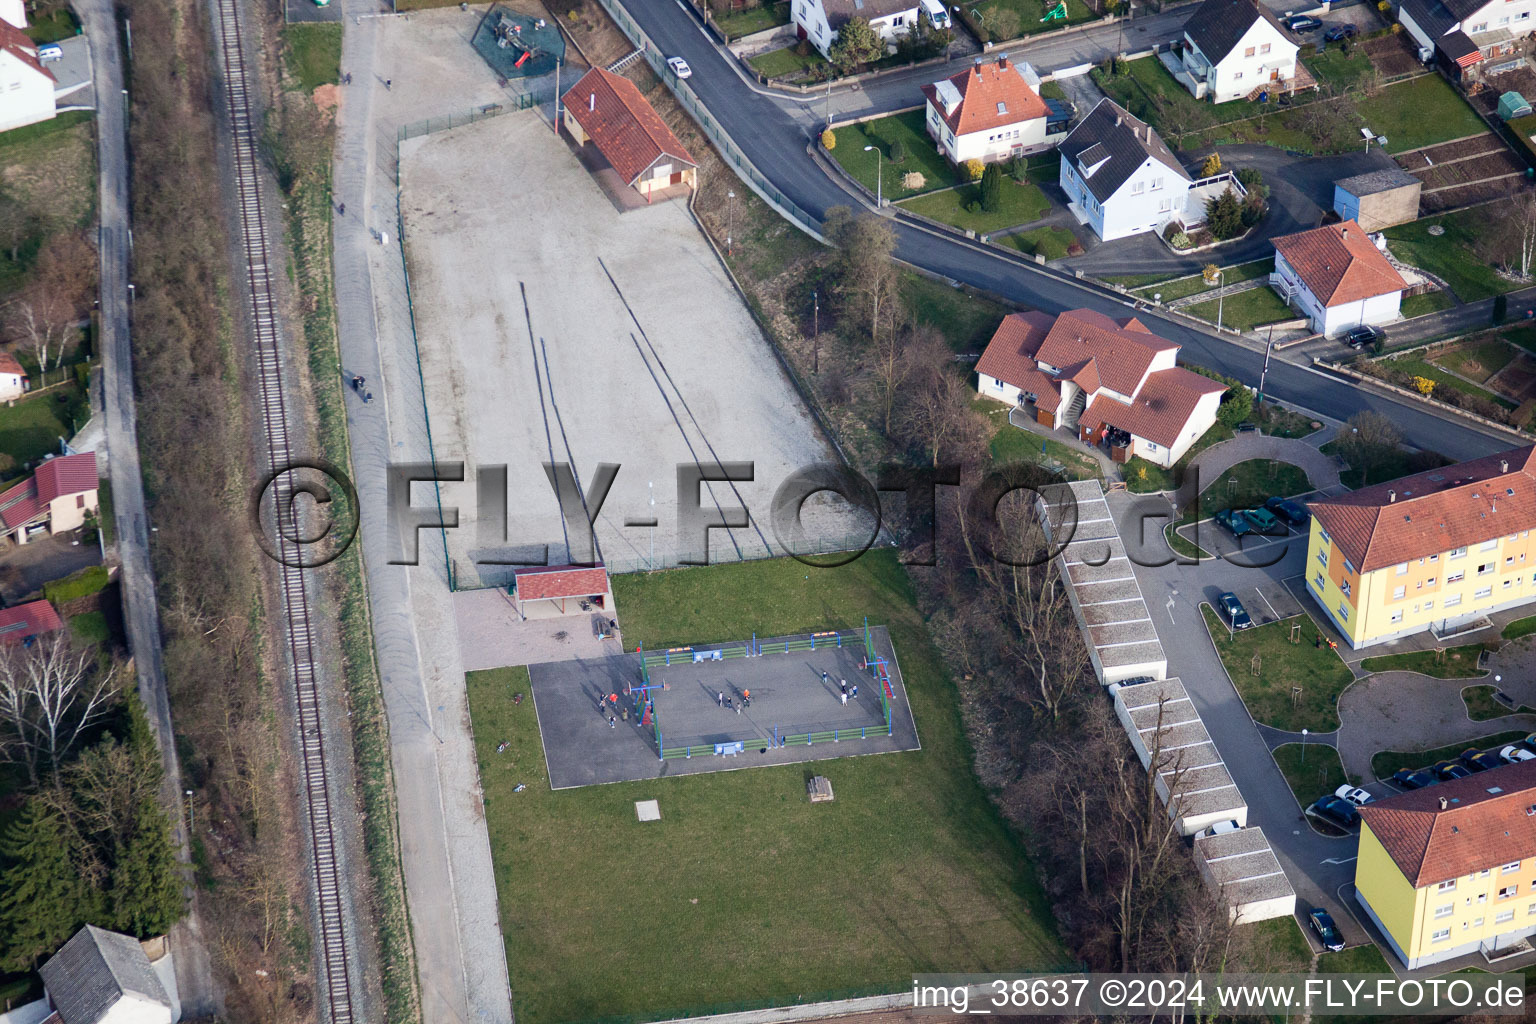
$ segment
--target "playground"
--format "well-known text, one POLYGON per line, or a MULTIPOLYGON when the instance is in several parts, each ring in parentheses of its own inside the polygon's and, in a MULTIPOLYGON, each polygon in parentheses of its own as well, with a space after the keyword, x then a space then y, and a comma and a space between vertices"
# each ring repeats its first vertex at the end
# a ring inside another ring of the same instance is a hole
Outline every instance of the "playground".
POLYGON ((565 41, 558 28, 545 18, 519 14, 498 4, 492 6, 481 20, 470 43, 496 73, 506 79, 539 77, 552 73, 565 56, 565 41))
POLYGON ((530 681, 552 789, 917 749, 920 745, 891 642, 883 626, 858 629, 637 652, 608 658, 530 665, 530 681))

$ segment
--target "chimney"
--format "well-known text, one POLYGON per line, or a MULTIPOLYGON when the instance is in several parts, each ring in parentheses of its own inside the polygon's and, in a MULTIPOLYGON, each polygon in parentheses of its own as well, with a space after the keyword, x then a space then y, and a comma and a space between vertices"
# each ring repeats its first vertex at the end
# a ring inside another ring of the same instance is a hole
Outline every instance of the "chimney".
POLYGON ((1349 232, 1347 228, 1343 228, 1341 231, 1341 237, 1346 240, 1350 237, 1349 232))
POLYGON ((1395 489, 1389 489, 1388 493, 1389 499, 1389 503, 1395 503, 1397 493, 1395 489))
POLYGON ((1117 127, 1123 125, 1123 117, 1117 113, 1115 120, 1115 124, 1117 127))
POLYGON ((1508 472, 1508 461, 1505 459, 1500 459, 1500 470, 1501 474, 1508 472))
POLYGON ((589 93, 589 111, 595 111, 595 92, 593 93, 589 93))
POLYGON ((999 71, 1006 71, 1009 65, 1007 55, 1006 54, 998 56, 997 65, 999 71))
POLYGON ((1442 795, 1439 799, 1439 808, 1443 811, 1448 809, 1448 800, 1442 795))

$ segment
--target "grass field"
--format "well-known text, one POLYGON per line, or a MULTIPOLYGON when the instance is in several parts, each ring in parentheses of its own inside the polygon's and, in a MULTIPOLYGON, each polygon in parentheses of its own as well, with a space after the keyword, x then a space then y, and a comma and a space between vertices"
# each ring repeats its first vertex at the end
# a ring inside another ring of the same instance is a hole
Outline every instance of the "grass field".
POLYGON ((763 75, 770 78, 806 73, 811 68, 817 65, 823 65, 828 62, 814 48, 806 57, 796 53, 795 46, 790 46, 765 52, 748 59, 748 63, 763 75))
MULTIPOLYGON (((1360 468, 1353 466, 1341 472, 1341 482, 1351 489, 1357 489, 1395 479, 1422 470, 1414 468, 1415 454, 1400 449, 1370 467, 1368 480, 1364 479, 1360 468)), ((1338 442, 1334 440, 1323 443, 1319 448, 1325 455, 1340 455, 1338 442)), ((1439 460, 1439 465, 1446 465, 1449 461, 1431 453, 1426 453, 1439 460)))
POLYGON ((732 40, 777 26, 790 23, 790 3, 786 0, 764 3, 757 7, 715 17, 716 23, 732 40))
POLYGON ((994 239, 999 243, 1009 245, 1027 255, 1043 255, 1048 262, 1060 259, 1068 255, 1076 240, 1072 233, 1065 228, 1054 226, 1044 226, 994 239))
POLYGON ((1252 508, 1260 506, 1271 496, 1289 496, 1304 493, 1313 488, 1302 468, 1289 463, 1267 460, 1249 460, 1232 466, 1214 480, 1204 486, 1199 505, 1201 517, 1212 515, 1219 510, 1233 508, 1252 508))
POLYGON ((1028 182, 1020 183, 1004 175, 1002 180, 1001 199, 997 209, 990 212, 983 210, 972 211, 967 207, 982 200, 980 185, 965 185, 908 199, 900 203, 904 209, 958 228, 982 234, 1039 220, 1050 207, 1049 201, 1037 186, 1028 182))
POLYGON ((1229 641, 1227 626, 1208 605, 1202 605, 1202 614, 1224 665, 1254 721, 1282 730, 1328 732, 1339 728, 1336 701, 1354 677, 1334 650, 1313 646, 1312 639, 1318 629, 1306 614, 1237 632, 1229 641), (1301 622, 1302 643, 1292 645, 1288 640, 1292 623, 1301 622), (1260 673, 1253 675, 1253 656, 1260 656, 1260 673), (1293 687, 1302 690, 1293 703, 1293 687))
POLYGON ((1363 99, 1356 104, 1360 118, 1379 136, 1388 136, 1387 152, 1397 153, 1486 131, 1486 126, 1464 99, 1439 75, 1429 74, 1388 86, 1376 96, 1363 99))
POLYGON ((0 481, 5 481, 25 475, 24 464, 58 450, 59 438, 72 436, 78 416, 78 425, 83 425, 82 409, 86 397, 77 385, 70 383, 17 400, 14 405, 0 405, 0 481))
POLYGON ((1461 693, 1469 718, 1475 721, 1487 721, 1510 715, 1536 712, 1536 710, 1528 706, 1521 706, 1516 710, 1512 710, 1493 699, 1497 687, 1490 685, 1466 686, 1461 693))
POLYGON ((63 6, 45 15, 40 15, 34 10, 29 12, 28 23, 24 33, 35 43, 43 43, 54 42, 74 36, 79 32, 79 20, 68 7, 63 6))
POLYGON ((1353 86, 1371 69, 1370 58, 1359 47, 1352 47, 1347 51, 1339 45, 1324 45, 1324 49, 1306 57, 1302 62, 1319 82, 1332 87, 1335 94, 1341 93, 1353 86))
POLYGON ((1047 10, 1055 5, 1055 0, 1048 3, 1043 0, 982 0, 978 3, 967 4, 966 9, 979 17, 984 40, 995 43, 1018 37, 1061 28, 1093 19, 1096 15, 1080 0, 1066 0, 1067 20, 1042 21, 1047 10))
POLYGON ((876 190, 878 172, 884 175, 883 196, 893 201, 923 192, 959 183, 955 170, 937 150, 925 129, 923 110, 888 116, 840 128, 835 131, 836 144, 830 155, 851 175, 873 194, 876 190), (925 179, 922 189, 907 189, 901 184, 903 175, 909 172, 919 172, 925 179), (891 142, 902 141, 907 151, 906 159, 899 163, 891 162, 891 142), (878 163, 876 152, 864 150, 871 145, 879 147, 878 163))
POLYGON ((1496 335, 1488 335, 1479 341, 1465 344, 1434 357, 1433 362, 1450 370, 1463 377, 1480 384, 1505 367, 1516 357, 1518 350, 1506 343, 1496 335))
POLYGON ((1248 118, 1260 112, 1262 106, 1242 99, 1215 105, 1195 99, 1168 71, 1155 55, 1127 61, 1125 74, 1109 75, 1097 67, 1091 73, 1093 79, 1107 96, 1163 134, 1171 147, 1178 141, 1167 128, 1167 117, 1161 113, 1157 104, 1160 100, 1166 108, 1178 111, 1191 123, 1208 124, 1236 121, 1248 118))
MULTIPOLYGON (((1154 286, 1140 288, 1135 293, 1142 298, 1152 299, 1154 295, 1160 295, 1163 302, 1169 302, 1204 292, 1210 287, 1205 283, 1202 273, 1165 281, 1154 286)), ((1225 285, 1266 277, 1273 268, 1273 258, 1266 258, 1224 268, 1221 283, 1225 285)))
POLYGON ((286 30, 288 71, 297 79, 304 92, 310 92, 322 85, 339 83, 340 74, 342 26, 338 23, 290 24, 286 30))
POLYGON ((1516 742, 1528 735, 1524 730, 1498 732, 1437 748, 1419 751, 1381 751, 1374 754, 1371 763, 1372 771, 1377 779, 1388 779, 1398 770, 1407 769, 1414 770, 1432 765, 1442 760, 1453 759, 1469 748, 1488 748, 1516 742))
POLYGON ((905 272, 901 286, 901 298, 912 317, 919 323, 940 329, 957 352, 980 352, 991 338, 1001 321, 1012 310, 997 303, 912 272, 905 272))
POLYGON ((1501 635, 1506 639, 1516 639, 1536 633, 1536 616, 1531 616, 1515 620, 1504 627, 1501 635))
POLYGON ((1068 968, 1026 852, 998 817, 972 774, 953 687, 894 552, 881 550, 837 570, 816 570, 786 559, 615 578, 616 602, 624 609, 626 644, 656 648, 697 641, 858 627, 864 619, 889 626, 923 745, 920 751, 551 792, 531 701, 513 704, 513 693, 529 691, 526 669, 470 673, 468 687, 516 1015, 525 1024, 577 1019, 660 1017, 799 1002, 857 992, 902 991, 915 970, 986 971, 1068 968), (835 803, 811 806, 805 797, 805 779, 826 774, 837 789, 835 803), (662 821, 638 824, 632 802, 659 799, 662 821), (594 964, 611 983, 594 984, 594 964))
POLYGON ((1072 479, 1101 479, 1102 475, 1098 460, 1058 440, 1043 437, 1013 425, 1007 421, 1007 407, 995 401, 980 399, 975 406, 998 421, 998 425, 989 445, 989 451, 994 462, 1000 464, 1023 461, 1046 465, 1053 469, 1059 466, 1064 475, 1072 479))
POLYGON ((1362 659, 1360 667, 1368 672, 1409 671, 1444 679, 1470 678, 1486 674, 1476 667, 1481 645, 1474 644, 1446 649, 1444 662, 1438 662, 1434 651, 1417 651, 1362 659))
POLYGON ((1418 358, 1400 357, 1389 361, 1394 368, 1435 381, 1436 385, 1435 390, 1449 389, 1480 397, 1510 409, 1515 407, 1513 403, 1492 392, 1428 362, 1418 358))
POLYGON ((1338 787, 1348 781, 1338 752, 1334 747, 1320 743, 1307 743, 1304 751, 1301 743, 1288 743, 1275 748, 1271 753, 1300 805, 1305 808, 1322 796, 1335 792, 1338 787))
POLYGON ((1220 325, 1241 330, 1249 330, 1264 324, 1295 318, 1297 314, 1287 306, 1269 286, 1260 286, 1225 296, 1218 310, 1218 300, 1209 300, 1183 307, 1181 311, 1216 324, 1220 313, 1220 325))
MULTIPOLYGON (((1423 269, 1444 279, 1462 302, 1471 302, 1517 288, 1518 284, 1501 277, 1475 250, 1476 241, 1492 224, 1493 213, 1486 206, 1412 222, 1385 229, 1392 253, 1404 262, 1423 269), (1437 224, 1446 230, 1441 236, 1431 235, 1427 229, 1437 224)), ((1440 81, 1438 76, 1426 76, 1425 80, 1440 81)))
POLYGON ((0 298, 22 287, 43 241, 52 233, 87 228, 94 220, 96 205, 96 158, 90 111, 65 111, 55 118, 0 133, 0 187, 23 208, 26 228, 21 232, 15 250, 0 250, 0 298))
POLYGON ((1449 308, 1454 304, 1453 298, 1443 290, 1435 290, 1407 297, 1402 300, 1400 307, 1401 315, 1405 318, 1412 318, 1422 316, 1449 308))

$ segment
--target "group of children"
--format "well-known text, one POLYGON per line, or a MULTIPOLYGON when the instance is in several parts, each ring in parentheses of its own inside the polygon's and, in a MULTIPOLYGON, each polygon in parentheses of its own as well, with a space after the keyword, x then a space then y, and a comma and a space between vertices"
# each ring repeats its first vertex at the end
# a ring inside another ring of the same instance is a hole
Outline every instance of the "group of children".
MULTIPOLYGON (((858 695, 858 686, 856 682, 850 686, 846 679, 840 679, 840 694, 841 704, 846 705, 850 699, 856 699, 858 695)), ((822 671, 822 678, 824 685, 830 683, 830 676, 826 671, 822 671)))
POLYGON ((750 706, 751 700, 750 689, 743 689, 739 702, 732 697, 726 695, 721 691, 717 692, 717 703, 722 709, 733 710, 738 714, 742 713, 743 708, 750 706))

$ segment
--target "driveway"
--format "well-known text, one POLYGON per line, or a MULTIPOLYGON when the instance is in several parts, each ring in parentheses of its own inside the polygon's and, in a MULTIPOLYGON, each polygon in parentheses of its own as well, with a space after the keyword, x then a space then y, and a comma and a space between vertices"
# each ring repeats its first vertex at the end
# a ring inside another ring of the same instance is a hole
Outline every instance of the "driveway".
POLYGON ((102 564, 101 546, 96 539, 84 544, 79 539, 79 530, 54 536, 40 536, 21 546, 7 544, 0 558, 0 603, 10 606, 27 597, 38 593, 45 583, 64 578, 85 567, 102 564))

